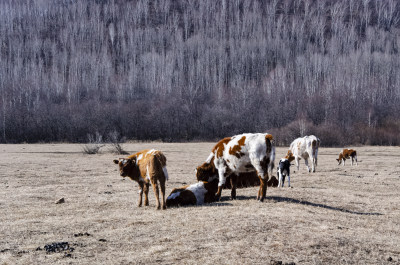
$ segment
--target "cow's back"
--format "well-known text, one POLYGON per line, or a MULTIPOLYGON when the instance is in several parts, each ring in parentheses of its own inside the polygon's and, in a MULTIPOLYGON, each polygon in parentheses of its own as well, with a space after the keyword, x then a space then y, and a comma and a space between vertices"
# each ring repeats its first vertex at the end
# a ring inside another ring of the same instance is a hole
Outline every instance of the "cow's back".
POLYGON ((304 138, 297 138, 292 142, 290 146, 290 150, 294 156, 301 156, 302 152, 306 151, 305 150, 305 147, 304 138))
POLYGON ((253 171, 248 166, 251 162, 251 160, 256 159, 260 161, 264 160, 267 156, 268 163, 269 165, 271 159, 270 157, 273 150, 272 139, 272 135, 268 134, 257 133, 255 134, 247 133, 243 134, 234 136, 227 142, 223 152, 223 158, 232 171, 238 173, 242 172, 246 172, 253 171))
POLYGON ((290 149, 294 156, 302 157, 304 154, 309 155, 317 155, 319 144, 320 144, 320 140, 315 136, 314 135, 310 135, 310 136, 301 137, 296 139, 291 143, 290 148, 290 149))
POLYGON ((149 176, 162 175, 164 175, 167 179, 168 177, 163 170, 166 166, 166 157, 161 151, 153 149, 147 149, 139 152, 133 155, 132 156, 132 157, 136 157, 136 162, 140 170, 141 174, 142 177, 145 178, 149 176))

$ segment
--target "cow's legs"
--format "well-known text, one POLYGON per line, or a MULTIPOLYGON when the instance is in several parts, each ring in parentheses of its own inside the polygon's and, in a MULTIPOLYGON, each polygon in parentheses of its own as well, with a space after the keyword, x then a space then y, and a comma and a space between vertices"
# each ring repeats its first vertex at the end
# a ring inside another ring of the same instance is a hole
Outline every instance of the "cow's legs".
POLYGON ((231 195, 231 199, 234 200, 236 199, 236 192, 237 182, 237 178, 236 174, 231 174, 230 176, 231 188, 232 186, 231 195))
POLYGON ((296 156, 295 158, 295 162, 297 169, 298 171, 299 169, 299 159, 300 161, 299 157, 296 156))
POLYGON ((358 166, 357 156, 355 156, 356 165, 358 166))
POLYGON ((288 183, 288 187, 290 187, 290 171, 289 167, 287 171, 288 183))
POLYGON ((162 208, 163 210, 166 209, 165 194, 165 179, 162 181, 160 181, 161 194, 162 198, 162 208))
POLYGON ((258 173, 258 174, 260 181, 260 186, 257 199, 258 200, 261 202, 263 202, 266 196, 267 183, 268 179, 268 173, 266 172, 264 173, 258 173))
POLYGON ((216 200, 218 201, 220 200, 223 187, 225 185, 226 179, 225 173, 226 169, 224 168, 219 168, 218 170, 219 178, 218 189, 216 195, 216 200))
POLYGON ((316 168, 315 170, 316 164, 316 157, 313 156, 311 159, 312 165, 312 172, 315 173, 315 172, 316 168))
POLYGON ((140 187, 139 196, 138 207, 141 207, 142 205, 142 200, 143 194, 144 184, 143 182, 139 182, 139 189, 140 187))
POLYGON ((346 159, 344 157, 343 159, 343 166, 345 166, 345 163, 346 159))
POLYGON ((268 164, 262 166, 260 161, 257 159, 251 159, 251 162, 254 168, 256 169, 258 177, 259 177, 260 181, 260 187, 258 193, 257 200, 261 201, 262 203, 266 195, 267 183, 269 177, 268 176, 268 164))
POLYGON ((308 163, 308 158, 305 158, 304 160, 305 162, 306 167, 307 165, 308 172, 311 172, 311 170, 308 163))
POLYGON ((160 209, 159 191, 159 189, 158 184, 156 180, 152 180, 152 185, 156 199, 156 208, 159 209, 160 209))
POLYGON ((145 183, 144 186, 145 201, 144 202, 145 206, 148 206, 149 204, 148 194, 149 192, 149 185, 150 185, 149 183, 145 183))
POLYGON ((279 180, 278 187, 283 187, 284 183, 283 182, 283 175, 280 168, 278 170, 278 174, 279 180))

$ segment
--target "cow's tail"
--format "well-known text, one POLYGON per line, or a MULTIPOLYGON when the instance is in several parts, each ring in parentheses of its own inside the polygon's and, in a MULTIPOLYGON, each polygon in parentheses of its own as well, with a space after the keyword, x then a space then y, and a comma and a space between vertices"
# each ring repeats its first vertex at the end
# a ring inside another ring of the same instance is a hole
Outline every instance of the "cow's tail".
POLYGON ((273 141, 273 136, 269 134, 268 133, 265 137, 267 150, 266 150, 268 155, 269 152, 269 158, 270 162, 268 166, 271 176, 273 175, 273 171, 275 164, 274 165, 275 157, 275 148, 273 144, 274 140, 273 141))
POLYGON ((170 179, 169 178, 168 172, 166 167, 165 165, 162 169, 166 180, 170 179))
POLYGON ((275 146, 272 146, 271 151, 270 158, 270 162, 269 166, 271 177, 273 174, 273 170, 275 166, 275 146))
POLYGON ((166 181, 167 179, 168 181, 169 177, 167 169, 166 164, 167 159, 166 158, 162 153, 158 153, 157 155, 156 153, 156 158, 157 158, 162 167, 162 170, 164 174, 165 178, 166 181))
POLYGON ((318 138, 315 139, 317 140, 313 140, 312 145, 312 154, 315 161, 315 165, 317 165, 318 149, 320 145, 320 139, 318 138))

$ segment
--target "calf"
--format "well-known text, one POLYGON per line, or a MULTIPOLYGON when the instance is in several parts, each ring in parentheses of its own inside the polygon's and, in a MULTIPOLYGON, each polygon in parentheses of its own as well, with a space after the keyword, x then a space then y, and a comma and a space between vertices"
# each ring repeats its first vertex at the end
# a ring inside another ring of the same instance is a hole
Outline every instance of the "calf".
POLYGON ((335 160, 339 161, 338 162, 338 165, 340 165, 343 160, 343 166, 345 165, 345 161, 351 157, 351 165, 353 166, 354 159, 356 161, 356 165, 358 165, 357 157, 357 153, 356 150, 350 149, 343 149, 339 154, 339 158, 335 160))
POLYGON ((153 150, 143 150, 126 158, 121 158, 118 160, 113 160, 114 163, 119 165, 119 169, 121 177, 128 177, 135 181, 139 184, 140 190, 139 194, 140 194, 138 206, 142 206, 142 196, 144 190, 145 196, 145 206, 149 206, 148 195, 150 182, 152 186, 156 197, 157 203, 156 207, 160 210, 159 191, 158 183, 160 184, 162 199, 162 209, 166 209, 165 198, 165 183, 168 178, 168 175, 166 167, 166 158, 161 151, 153 150))
POLYGON ((283 187, 284 185, 285 178, 287 175, 288 179, 288 187, 290 187, 290 164, 295 158, 291 152, 279 161, 279 164, 277 170, 277 175, 279 180, 278 187, 283 187))
POLYGON ((317 164, 318 149, 320 144, 320 139, 313 135, 309 135, 311 136, 307 136, 300 138, 295 139, 291 144, 288 152, 288 156, 290 152, 295 157, 296 167, 297 165, 297 170, 299 170, 299 161, 302 157, 305 161, 305 163, 309 172, 315 172, 315 167, 317 164), (310 168, 308 164, 308 159, 310 158, 312 164, 312 168, 310 168))
POLYGON ((216 201, 215 194, 217 190, 218 179, 216 177, 213 181, 209 182, 204 181, 200 181, 197 183, 173 189, 170 195, 168 196, 166 201, 167 207, 179 206, 194 205, 201 205, 205 203, 210 203, 216 201))
POLYGON ((257 175, 260 180, 260 187, 258 193, 257 199, 261 201, 265 199, 268 177, 268 170, 272 170, 274 164, 275 154, 275 148, 273 145, 273 136, 267 133, 260 133, 252 134, 248 133, 225 138, 221 140, 215 145, 205 163, 196 169, 197 181, 207 181, 217 175, 219 180, 218 184, 218 188, 216 196, 219 201, 222 190, 228 176, 230 177, 232 187, 231 194, 232 199, 236 199, 236 192, 237 176, 241 173, 257 171, 257 175))

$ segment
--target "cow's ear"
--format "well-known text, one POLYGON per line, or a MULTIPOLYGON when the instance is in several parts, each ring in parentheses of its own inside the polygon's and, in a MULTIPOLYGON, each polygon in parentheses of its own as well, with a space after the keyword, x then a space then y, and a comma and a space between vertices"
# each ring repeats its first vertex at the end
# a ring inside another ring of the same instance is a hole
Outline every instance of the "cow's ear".
POLYGON ((339 159, 335 159, 338 161, 339 161, 339 159))
POLYGON ((136 162, 136 158, 130 158, 132 159, 127 159, 127 164, 135 164, 136 162))
POLYGON ((117 164, 119 163, 119 160, 113 160, 114 163, 117 164))

